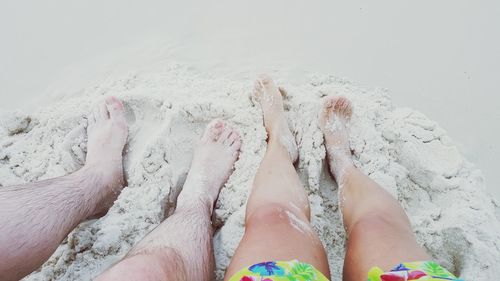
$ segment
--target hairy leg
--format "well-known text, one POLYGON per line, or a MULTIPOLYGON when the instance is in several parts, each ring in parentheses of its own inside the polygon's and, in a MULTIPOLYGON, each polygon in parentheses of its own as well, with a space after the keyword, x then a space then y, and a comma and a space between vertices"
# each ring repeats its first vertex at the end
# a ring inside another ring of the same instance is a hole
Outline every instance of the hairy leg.
POLYGON ((123 107, 120 101, 113 97, 107 97, 106 102, 101 103, 89 118, 88 133, 88 149, 85 167, 74 173, 63 177, 17 186, 0 188, 0 275, 3 280, 18 280, 39 267, 54 252, 57 247, 73 228, 85 219, 105 213, 112 204, 123 186, 122 152, 127 136, 127 127, 123 114, 123 107))
POLYGON ((429 256, 425 252, 416 242, 408 217, 397 200, 381 187, 353 165, 349 144, 348 124, 352 113, 352 106, 349 100, 343 97, 330 97, 325 99, 320 117, 320 126, 324 134, 330 170, 339 185, 339 201, 344 223, 348 236, 346 257, 344 263, 344 280, 366 280, 368 270, 375 265, 387 270, 401 262, 411 261, 428 260, 429 256))
POLYGON ((213 258, 212 241, 213 230, 211 222, 211 217, 214 203, 222 186, 226 181, 238 156, 241 143, 240 137, 236 131, 218 119, 208 125, 200 144, 195 153, 192 165, 182 191, 179 196, 174 214, 168 218, 148 235, 128 253, 125 259, 100 276, 97 280, 197 280, 212 281, 214 262, 213 258))
POLYGON ((296 259, 313 265, 325 275, 329 277, 329 271, 327 259, 324 249, 317 235, 312 228, 309 221, 310 212, 308 198, 293 165, 297 158, 297 150, 296 145, 285 118, 281 94, 270 78, 266 76, 262 76, 256 81, 255 94, 261 105, 264 116, 264 124, 268 133, 268 148, 255 177, 252 190, 247 203, 245 226, 245 233, 233 257, 230 265, 226 273, 226 280, 243 268, 263 261, 291 260, 296 259))

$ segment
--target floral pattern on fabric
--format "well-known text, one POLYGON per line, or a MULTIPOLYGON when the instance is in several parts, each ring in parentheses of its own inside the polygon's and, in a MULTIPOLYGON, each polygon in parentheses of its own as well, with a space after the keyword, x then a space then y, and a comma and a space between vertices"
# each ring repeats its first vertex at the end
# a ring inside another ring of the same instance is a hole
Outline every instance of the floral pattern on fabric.
POLYGON ((426 281, 441 281, 445 280, 458 281, 465 281, 458 278, 435 262, 429 261, 424 262, 414 262, 402 263, 393 268, 390 272, 385 272, 378 267, 371 268, 368 274, 368 281, 409 281, 413 280, 426 281))
POLYGON ((240 271, 231 277, 229 281, 329 281, 324 275, 311 265, 306 263, 302 263, 296 260, 291 261, 263 262, 251 266, 240 271))

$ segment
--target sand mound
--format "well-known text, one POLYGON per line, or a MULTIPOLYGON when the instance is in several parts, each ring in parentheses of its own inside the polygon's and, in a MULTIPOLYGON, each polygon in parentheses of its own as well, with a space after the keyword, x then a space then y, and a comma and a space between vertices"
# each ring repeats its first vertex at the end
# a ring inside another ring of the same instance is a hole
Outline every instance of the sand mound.
MULTIPOLYGON (((244 208, 251 182, 265 150, 265 134, 259 108, 248 98, 254 81, 234 81, 205 76, 175 64, 161 72, 133 74, 72 94, 53 105, 29 114, 5 112, 0 116, 0 185, 4 186, 60 176, 78 169, 84 162, 86 150, 85 141, 84 116, 102 95, 114 94, 124 101, 127 119, 130 125, 130 135, 126 149, 125 166, 128 184, 108 214, 100 219, 86 222, 77 227, 38 272, 32 274, 25 280, 89 280, 118 260, 138 241, 165 218, 172 210, 190 164, 193 146, 207 122, 216 117, 221 117, 236 125, 242 134, 244 142, 235 171, 220 194, 216 212, 217 231, 214 240, 217 265, 217 281, 221 279, 243 232, 244 208)), ((322 96, 342 93, 351 99, 355 107, 351 142, 357 166, 397 197, 409 214, 419 241, 437 261, 466 280, 493 280, 500 270, 500 228, 497 205, 486 193, 481 173, 461 156, 443 129, 420 113, 406 108, 395 108, 384 90, 363 88, 353 83, 328 76, 316 75, 303 85, 280 84, 287 89, 286 108, 300 151, 298 171, 309 194, 313 223, 327 249, 333 278, 340 281, 344 251, 345 237, 338 210, 336 187, 325 169, 323 139, 317 124, 317 110, 322 96)))

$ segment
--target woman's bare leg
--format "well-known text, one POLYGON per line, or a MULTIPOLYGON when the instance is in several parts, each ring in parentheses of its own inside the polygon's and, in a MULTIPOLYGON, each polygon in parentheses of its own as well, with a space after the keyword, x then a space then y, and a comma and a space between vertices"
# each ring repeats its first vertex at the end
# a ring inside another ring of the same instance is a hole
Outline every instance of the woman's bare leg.
POLYGON ((320 125, 324 135, 330 169, 339 186, 339 201, 341 210, 343 214, 343 222, 348 235, 347 250, 344 266, 344 280, 353 281, 363 281, 367 279, 367 273, 371 267, 378 266, 385 270, 387 270, 401 262, 426 260, 430 259, 426 253, 416 242, 408 217, 397 200, 353 165, 349 144, 348 124, 352 113, 352 107, 350 101, 343 97, 329 97, 324 102, 320 118, 320 125))
POLYGON ((218 119, 208 125, 200 144, 196 150, 192 164, 182 191, 179 196, 175 213, 169 217, 133 248, 123 260, 99 277, 98 280, 192 280, 209 281, 213 280, 214 264, 212 245, 213 228, 211 222, 211 217, 214 203, 222 186, 230 175, 234 163, 238 157, 241 141, 237 132, 218 119))
POLYGON ((87 154, 85 167, 76 172, 66 176, 18 186, 0 188, 0 275, 2 280, 18 280, 39 267, 47 260, 70 231, 85 219, 105 213, 115 200, 123 186, 122 152, 127 136, 127 127, 123 113, 123 105, 114 97, 108 97, 105 102, 99 104, 93 114, 89 116, 87 154))
POLYGON ((253 188, 247 203, 245 223, 245 233, 226 273, 226 280, 243 268, 259 262, 296 259, 313 265, 325 275, 329 277, 329 269, 326 255, 321 242, 311 226, 309 220, 310 213, 307 195, 292 163, 297 159, 297 150, 295 142, 285 119, 282 98, 278 89, 270 78, 262 75, 256 83, 255 92, 256 97, 260 102, 263 111, 265 127, 268 133, 268 145, 266 153, 254 179, 253 188))

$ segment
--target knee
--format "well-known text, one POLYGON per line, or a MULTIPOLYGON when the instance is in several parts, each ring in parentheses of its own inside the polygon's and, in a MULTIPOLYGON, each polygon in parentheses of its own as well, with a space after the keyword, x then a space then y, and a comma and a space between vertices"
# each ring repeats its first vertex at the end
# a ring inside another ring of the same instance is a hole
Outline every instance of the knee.
POLYGON ((371 235, 375 235, 378 233, 399 233, 403 230, 407 230, 411 231, 411 226, 405 221, 399 218, 393 217, 389 215, 377 214, 369 214, 371 215, 366 215, 360 218, 356 221, 350 226, 348 226, 348 232, 350 237, 354 232, 354 234, 367 233, 371 233, 371 235))
POLYGON ((309 226, 309 222, 307 217, 303 213, 292 210, 281 204, 274 203, 270 203, 253 210, 246 215, 245 223, 247 227, 258 226, 266 227, 268 226, 286 224, 290 225, 309 226))

